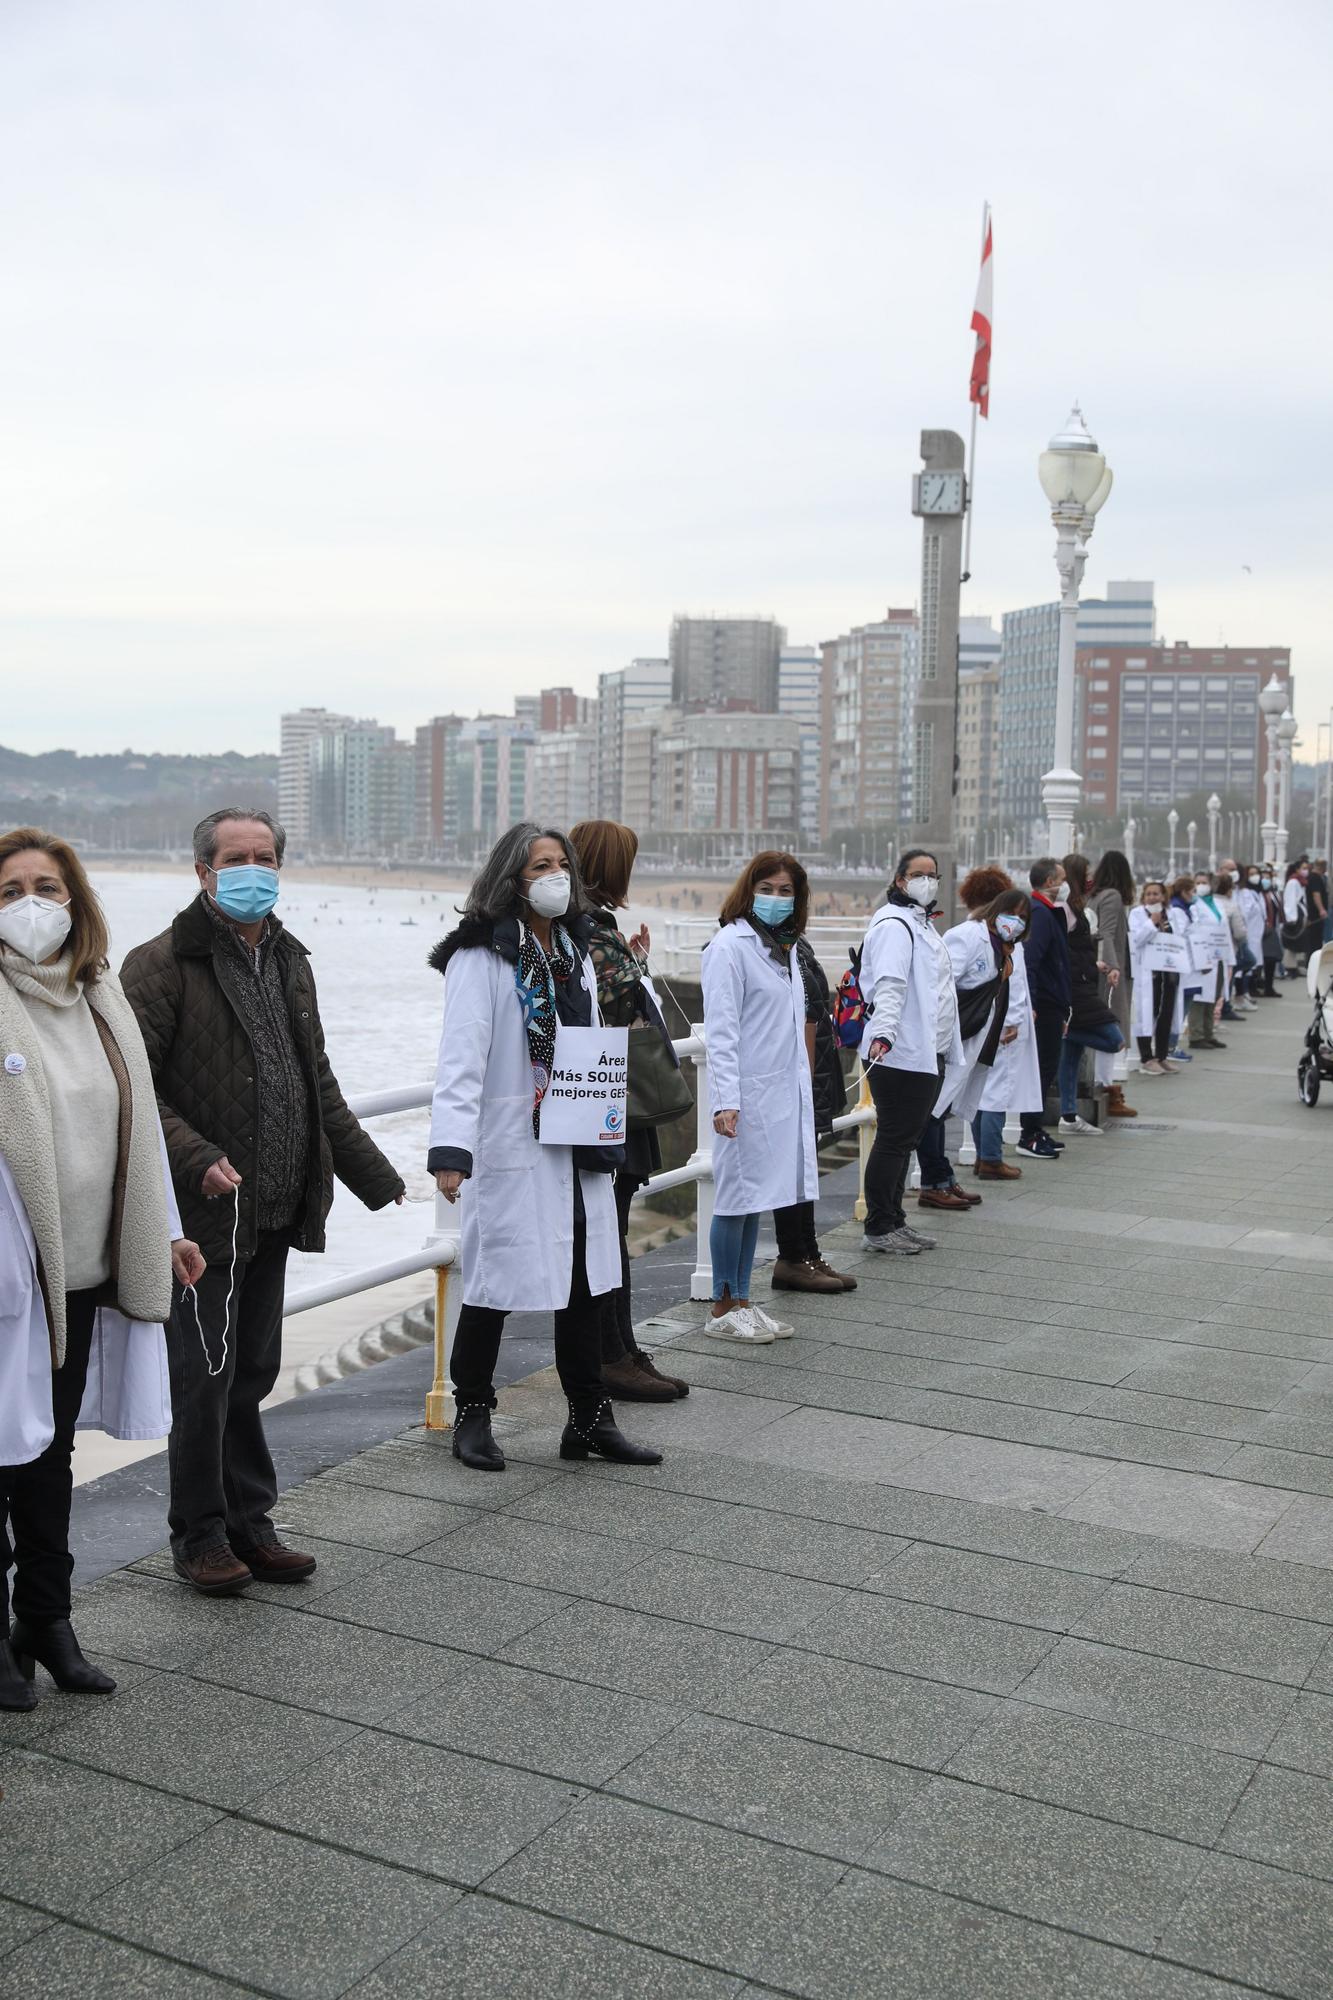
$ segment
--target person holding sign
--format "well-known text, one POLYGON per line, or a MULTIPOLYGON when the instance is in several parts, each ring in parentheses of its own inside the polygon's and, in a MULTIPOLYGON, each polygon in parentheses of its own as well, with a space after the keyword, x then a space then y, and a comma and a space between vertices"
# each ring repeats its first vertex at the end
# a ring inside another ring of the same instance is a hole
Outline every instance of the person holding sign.
POLYGON ((1227 1045, 1216 1036, 1213 1011, 1217 974, 1217 942, 1215 931, 1221 926, 1204 904, 1193 876, 1184 874, 1174 882, 1168 914, 1174 930, 1187 941, 1191 968, 1183 985, 1183 1001, 1187 1017, 1187 1036, 1190 1049, 1222 1049, 1227 1045))
POLYGON ((512 1311, 553 1311, 556 1368, 570 1405, 560 1457, 583 1460, 592 1453, 623 1463, 657 1464, 662 1455, 623 1438, 601 1382, 601 1305, 621 1280, 620 1251, 610 1174, 623 1163, 625 1031, 602 1027, 588 945, 587 911, 575 856, 564 834, 523 821, 500 836, 472 886, 458 928, 435 949, 428 961, 445 979, 444 1017, 432 1110, 428 1167, 447 1202, 462 1199, 463 1302, 450 1360, 457 1410, 452 1453, 472 1469, 502 1471, 505 1461, 493 1435, 494 1377, 505 1316, 512 1311))
POLYGON ((761 1212, 816 1200, 818 1192, 811 1058, 813 1032, 807 1036, 807 997, 796 946, 808 918, 809 888, 804 868, 789 854, 765 851, 745 868, 722 906, 719 932, 704 949, 702 964, 704 1020, 713 1126, 714 1213, 710 1236, 714 1305, 704 1330, 710 1337, 764 1345, 793 1331, 751 1302, 750 1283, 761 1212))
POLYGON ((1180 978, 1188 963, 1187 947, 1174 933, 1168 917, 1165 884, 1151 880, 1144 883, 1139 902, 1129 911, 1129 939, 1133 977, 1133 1025, 1141 1058, 1141 1073, 1152 1077, 1179 1072, 1176 1064, 1167 1057, 1181 1023, 1180 978))

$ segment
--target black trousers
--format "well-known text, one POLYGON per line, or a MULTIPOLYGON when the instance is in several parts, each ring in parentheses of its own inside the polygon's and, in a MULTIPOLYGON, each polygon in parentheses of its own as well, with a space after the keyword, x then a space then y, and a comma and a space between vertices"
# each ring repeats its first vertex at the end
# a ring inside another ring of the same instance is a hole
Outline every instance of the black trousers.
POLYGON ((177 1286, 166 1334, 174 1421, 168 1444, 170 1487, 169 1523, 173 1550, 191 1556, 226 1543, 238 1554, 276 1536, 270 1517, 277 1496, 276 1475, 263 1430, 260 1405, 274 1387, 280 1367, 284 1286, 289 1240, 286 1232, 260 1232, 253 1258, 210 1265, 192 1298, 177 1286))
POLYGON ((600 1299, 601 1359, 604 1364, 615 1363, 638 1351, 633 1329, 628 1238, 628 1219, 633 1198, 644 1182, 644 1177, 622 1170, 614 1176, 614 1190, 621 1258, 621 1281, 616 1290, 600 1299))
POLYGON ((779 1258, 784 1261, 799 1263, 819 1259, 820 1253, 815 1224, 815 1204, 812 1199, 772 1210, 779 1258))
POLYGON ((1262 963, 1263 977, 1263 985, 1262 990, 1266 996, 1272 997, 1275 992, 1275 978, 1282 961, 1280 956, 1271 956, 1265 955, 1262 963))
MULTIPOLYGON (((1045 1099, 1057 1074, 1063 1042, 1066 1016, 1062 1013, 1034 1010, 1034 1029, 1042 1096, 1045 1099)), ((1041 1130, 1044 1124, 1044 1111, 1020 1114, 1020 1129, 1025 1136, 1041 1130)))
MULTIPOLYGON (((555 1363, 561 1384, 570 1402, 584 1407, 600 1403, 604 1395, 601 1379, 603 1297, 593 1298, 589 1291, 586 1268, 586 1220, 580 1202, 575 1213, 570 1296, 565 1306, 554 1312, 555 1363)), ((503 1310, 464 1303, 460 1311, 451 1356, 450 1370, 457 1405, 481 1403, 495 1408, 494 1376, 506 1314, 503 1310)))
POLYGON ((866 1234, 886 1235, 905 1226, 906 1217, 902 1200, 911 1156, 921 1139, 939 1093, 943 1067, 935 1073, 895 1069, 878 1062, 868 1067, 868 1078, 877 1118, 876 1134, 867 1163, 865 1176, 866 1234))
POLYGON ((73 1484, 71 1465, 76 1426, 86 1383, 96 1304, 93 1290, 65 1294, 67 1336, 65 1362, 52 1376, 54 1436, 40 1457, 26 1464, 0 1468, 0 1617, 6 1638, 9 1630, 8 1570, 17 1569, 12 1596, 14 1615, 37 1625, 70 1616, 70 1580, 73 1567, 69 1536, 73 1484))
POLYGON ((1155 971, 1151 974, 1154 1028, 1152 1037, 1138 1036, 1138 1044, 1141 1059, 1163 1061, 1169 1049, 1179 977, 1177 973, 1155 971))

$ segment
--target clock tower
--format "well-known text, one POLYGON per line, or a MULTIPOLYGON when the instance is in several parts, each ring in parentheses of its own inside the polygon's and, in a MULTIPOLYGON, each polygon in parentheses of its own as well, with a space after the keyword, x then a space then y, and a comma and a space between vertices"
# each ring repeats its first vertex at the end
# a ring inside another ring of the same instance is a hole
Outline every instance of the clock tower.
POLYGON ((953 833, 958 681, 958 636, 963 526, 967 499, 962 438, 952 431, 928 430, 921 433, 922 472, 914 477, 912 512, 922 520, 923 538, 920 613, 920 670, 911 738, 913 818, 902 830, 901 846, 927 847, 939 860, 940 886, 939 905, 946 923, 953 922, 955 898, 954 839, 953 833))

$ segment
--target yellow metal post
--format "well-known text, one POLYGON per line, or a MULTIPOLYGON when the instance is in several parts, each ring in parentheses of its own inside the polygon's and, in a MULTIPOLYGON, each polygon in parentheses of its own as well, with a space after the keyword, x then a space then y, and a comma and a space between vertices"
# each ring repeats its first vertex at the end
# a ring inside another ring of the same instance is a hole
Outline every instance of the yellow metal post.
MULTIPOLYGON (((865 1194, 866 1169, 875 1134, 875 1125, 873 1119, 862 1123, 858 1128, 858 1143, 859 1163, 858 1192, 854 1210, 854 1218, 859 1222, 864 1222, 867 1214, 865 1194)), ((861 1080, 858 1110, 870 1109, 873 1103, 868 1080, 868 1074, 863 1072, 861 1080)))
POLYGON ((450 1268, 446 1265, 435 1269, 434 1336, 434 1370, 432 1383, 426 1401, 425 1425, 428 1430, 444 1431, 451 1428, 447 1410, 449 1394, 446 1376, 446 1311, 450 1268))

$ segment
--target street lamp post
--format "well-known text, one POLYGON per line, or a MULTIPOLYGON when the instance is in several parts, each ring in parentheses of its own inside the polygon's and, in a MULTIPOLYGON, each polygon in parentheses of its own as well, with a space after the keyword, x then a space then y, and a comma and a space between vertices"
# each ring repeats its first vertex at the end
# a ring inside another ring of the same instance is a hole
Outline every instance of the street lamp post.
POLYGON ((1216 874, 1218 865, 1218 841, 1220 824, 1221 804, 1220 798, 1215 791, 1209 797, 1206 803, 1209 825, 1209 851, 1208 864, 1210 873, 1216 874))
POLYGON ((1176 870, 1177 831, 1179 823, 1179 813, 1174 807, 1169 810, 1167 817, 1169 832, 1169 848, 1168 871, 1169 876, 1174 878, 1176 870))
POLYGON ((1187 868, 1189 872, 1193 872, 1195 867, 1195 853, 1198 828, 1196 821, 1190 820, 1187 824, 1186 832, 1188 845, 1187 868))
POLYGON ((1096 516, 1111 491, 1112 475, 1076 404, 1063 430, 1056 434, 1039 460, 1038 472, 1057 534, 1055 558, 1061 586, 1053 768, 1042 777, 1042 801, 1047 820, 1047 850, 1055 856, 1070 851, 1073 818, 1081 797, 1081 778, 1072 767, 1078 596, 1096 516))
POLYGON ((1279 746, 1279 778, 1278 823, 1275 834, 1274 861, 1279 872, 1286 867, 1289 836, 1288 822, 1290 818, 1292 750, 1299 727, 1292 712, 1288 707, 1278 721, 1276 730, 1279 746))
POLYGON ((1132 816, 1125 820, 1123 835, 1123 850, 1132 871, 1134 861, 1134 847, 1136 832, 1136 822, 1132 816))
POLYGON ((1277 786, 1279 770, 1278 721, 1286 706, 1286 686, 1274 673, 1269 683, 1260 693, 1259 702, 1265 721, 1267 744, 1267 761, 1265 775, 1265 819, 1259 830, 1262 846, 1262 859, 1271 864, 1275 862, 1277 827, 1277 786))

